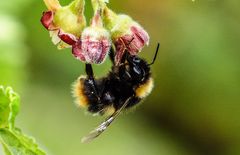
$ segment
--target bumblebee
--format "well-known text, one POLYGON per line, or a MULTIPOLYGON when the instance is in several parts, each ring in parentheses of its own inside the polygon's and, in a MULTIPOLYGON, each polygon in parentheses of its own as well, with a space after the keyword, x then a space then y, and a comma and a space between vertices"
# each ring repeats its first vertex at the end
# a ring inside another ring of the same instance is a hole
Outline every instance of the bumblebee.
POLYGON ((155 62, 159 48, 160 44, 158 44, 152 63, 148 64, 145 60, 137 56, 130 55, 126 51, 121 61, 120 65, 115 65, 114 60, 114 52, 112 48, 109 55, 113 65, 111 70, 106 77, 100 78, 98 79, 94 78, 93 70, 91 64, 86 64, 86 72, 87 76, 80 76, 76 82, 74 86, 74 95, 77 101, 78 106, 87 108, 90 113, 110 116, 99 126, 94 130, 87 136, 82 139, 83 142, 88 142, 97 137, 102 133, 123 110, 130 108, 136 105, 144 98, 149 95, 153 88, 153 80, 151 76, 150 67, 155 62))

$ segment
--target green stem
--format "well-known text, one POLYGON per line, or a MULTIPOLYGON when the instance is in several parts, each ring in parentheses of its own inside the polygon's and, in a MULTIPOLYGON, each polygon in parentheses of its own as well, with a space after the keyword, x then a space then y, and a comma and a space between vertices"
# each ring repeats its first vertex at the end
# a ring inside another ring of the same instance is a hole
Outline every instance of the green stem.
POLYGON ((61 9, 61 6, 58 0, 43 0, 48 9, 48 10, 55 11, 59 9, 60 7, 61 9))
POLYGON ((106 6, 106 0, 91 0, 93 9, 94 10, 94 14, 95 14, 99 11, 101 11, 101 15, 103 11, 103 10, 106 6))
POLYGON ((70 8, 71 7, 73 12, 79 15, 82 15, 84 12, 85 0, 75 0, 70 4, 70 8))

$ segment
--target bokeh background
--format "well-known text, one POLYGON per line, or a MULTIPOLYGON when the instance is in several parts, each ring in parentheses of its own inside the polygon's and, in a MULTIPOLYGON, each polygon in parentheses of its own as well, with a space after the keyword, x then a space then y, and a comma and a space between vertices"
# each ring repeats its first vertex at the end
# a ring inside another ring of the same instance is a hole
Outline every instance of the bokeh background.
MULTIPOLYGON (((42 0, 1 0, 0 5, 0 85, 10 85, 21 95, 22 99, 21 111, 17 120, 17 126, 29 135, 33 136, 50 155, 103 155, 107 154, 122 155, 240 155, 240 149, 240 47, 239 43, 240 37, 240 21, 239 0, 197 0, 193 1, 189 0, 149 0, 145 1, 133 0, 124 1, 110 0, 109 6, 118 13, 125 13, 130 15, 144 26, 151 36, 151 45, 145 48, 140 55, 150 61, 153 57, 157 42, 161 42, 160 54, 152 69, 155 82, 155 87, 152 93, 141 105, 131 112, 118 118, 116 122, 100 137, 89 144, 81 144, 80 139, 98 124, 103 118, 86 115, 84 111, 75 107, 71 93, 71 86, 80 74, 84 74, 84 65, 72 57, 70 49, 60 51, 51 43, 48 32, 43 28, 39 21, 42 13, 46 8, 42 0)), ((94 71, 98 77, 105 75, 110 70, 110 62, 106 61, 102 66, 94 66, 94 71)), ((87 0, 86 16, 90 19, 92 10, 89 0, 87 0)), ((71 0, 60 0, 61 4, 68 4, 71 0)))

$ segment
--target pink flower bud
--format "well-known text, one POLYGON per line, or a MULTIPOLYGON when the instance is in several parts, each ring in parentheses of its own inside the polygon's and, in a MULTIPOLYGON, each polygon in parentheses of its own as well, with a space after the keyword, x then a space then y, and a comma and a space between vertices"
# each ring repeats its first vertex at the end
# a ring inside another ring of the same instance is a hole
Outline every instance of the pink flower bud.
POLYGON ((83 31, 81 39, 77 44, 73 46, 73 55, 77 58, 88 63, 93 63, 98 64, 102 63, 105 59, 110 49, 111 43, 110 36, 108 32, 108 31, 103 28, 95 27, 88 27, 83 31))
POLYGON ((86 63, 93 63, 98 64, 103 63, 110 49, 111 45, 111 40, 109 32, 102 26, 102 20, 98 12, 94 17, 92 21, 91 26, 84 29, 82 33, 81 40, 74 46, 73 47, 73 55, 77 58, 83 61, 84 59, 86 63))

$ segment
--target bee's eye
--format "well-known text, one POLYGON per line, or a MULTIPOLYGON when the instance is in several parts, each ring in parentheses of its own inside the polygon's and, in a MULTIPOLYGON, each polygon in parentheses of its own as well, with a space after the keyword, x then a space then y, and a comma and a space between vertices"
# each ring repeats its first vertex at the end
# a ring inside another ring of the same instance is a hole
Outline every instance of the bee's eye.
POLYGON ((128 58, 128 62, 131 64, 139 64, 141 60, 136 56, 129 56, 128 58))
POLYGON ((141 70, 138 66, 134 66, 133 69, 133 70, 136 74, 141 75, 141 70))
POLYGON ((136 57, 133 57, 133 62, 136 63, 140 63, 140 59, 136 57))
POLYGON ((135 76, 136 80, 141 81, 143 81, 146 73, 145 72, 141 67, 135 65, 133 68, 133 71, 135 75, 134 78, 135 76))

